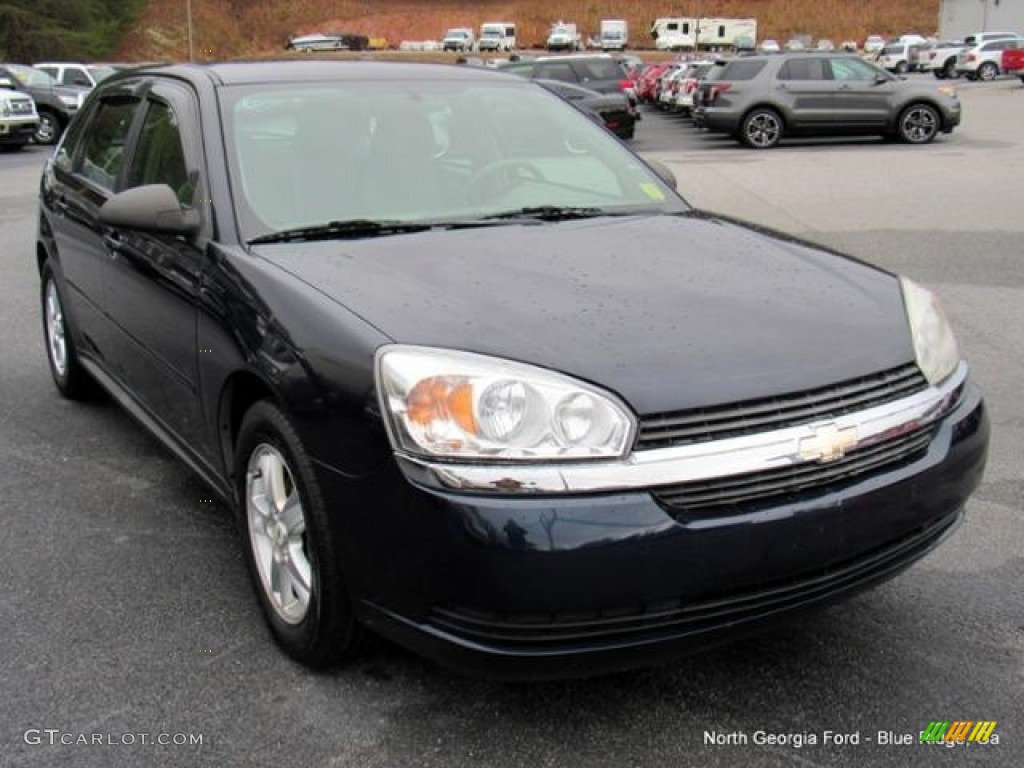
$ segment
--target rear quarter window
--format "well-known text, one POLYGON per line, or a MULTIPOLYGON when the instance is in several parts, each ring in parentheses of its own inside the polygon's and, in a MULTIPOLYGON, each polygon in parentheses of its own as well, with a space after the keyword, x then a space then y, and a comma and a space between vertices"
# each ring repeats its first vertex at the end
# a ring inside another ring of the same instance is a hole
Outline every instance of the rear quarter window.
POLYGON ((726 65, 720 76, 721 79, 733 81, 739 81, 750 80, 757 76, 765 66, 765 61, 735 60, 726 65))

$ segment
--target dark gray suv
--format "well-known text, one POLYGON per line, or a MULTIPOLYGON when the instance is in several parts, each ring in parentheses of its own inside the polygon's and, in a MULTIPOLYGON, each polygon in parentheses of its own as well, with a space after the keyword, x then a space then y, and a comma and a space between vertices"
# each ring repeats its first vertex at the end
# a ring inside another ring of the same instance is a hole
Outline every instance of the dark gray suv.
POLYGON ((950 133, 961 120, 961 105, 954 89, 947 85, 908 80, 892 75, 854 55, 812 53, 749 56, 718 63, 695 97, 695 123, 711 131, 729 133, 747 146, 760 149, 773 147, 784 137, 802 135, 870 134, 892 136, 909 143, 922 144, 932 141, 939 132, 950 133))

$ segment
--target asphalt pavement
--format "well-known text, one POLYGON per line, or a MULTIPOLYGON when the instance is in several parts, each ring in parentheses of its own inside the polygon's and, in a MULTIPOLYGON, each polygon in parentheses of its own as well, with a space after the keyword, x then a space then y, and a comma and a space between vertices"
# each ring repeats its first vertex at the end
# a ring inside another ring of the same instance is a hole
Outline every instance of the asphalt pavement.
POLYGON ((191 474, 109 400, 77 406, 60 400, 49 379, 41 337, 34 252, 35 198, 44 149, 0 154, 0 498, 5 500, 0 532, 0 766, 388 766, 609 766, 1019 766, 1024 764, 1024 423, 1020 415, 1024 338, 1024 88, 1016 79, 963 86, 964 123, 929 147, 910 147, 869 139, 797 142, 764 153, 743 149, 730 140, 696 132, 685 119, 647 111, 633 146, 669 164, 689 201, 821 242, 916 279, 942 295, 976 377, 985 389, 993 428, 989 467, 964 524, 941 548, 894 580, 833 609, 798 619, 777 630, 665 666, 582 681, 511 685, 459 677, 384 643, 367 660, 329 673, 312 673, 287 660, 270 641, 249 586, 231 516, 191 474), (990 743, 949 747, 920 744, 917 734, 934 720, 997 721, 990 743))

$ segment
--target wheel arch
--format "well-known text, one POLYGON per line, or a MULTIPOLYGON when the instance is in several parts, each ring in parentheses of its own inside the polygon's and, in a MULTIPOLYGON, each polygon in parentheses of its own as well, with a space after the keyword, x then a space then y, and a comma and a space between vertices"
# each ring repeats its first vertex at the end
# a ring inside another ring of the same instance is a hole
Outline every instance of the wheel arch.
POLYGON ((759 102, 750 106, 741 114, 737 128, 741 128, 744 123, 751 114, 759 109, 768 110, 779 116, 784 131, 788 130, 790 122, 789 116, 786 111, 777 104, 769 102, 759 102))
POLYGON ((911 108, 918 105, 927 105, 936 111, 940 121, 940 131, 945 131, 948 126, 948 121, 943 109, 935 100, 927 97, 920 96, 908 100, 903 104, 895 112, 891 128, 898 128, 902 116, 911 108))
POLYGON ((245 413, 256 403, 263 400, 268 400, 285 412, 285 407, 280 397, 264 379, 251 370, 239 370, 229 375, 222 385, 219 400, 217 421, 219 444, 226 472, 233 490, 235 486, 234 470, 237 439, 245 413))

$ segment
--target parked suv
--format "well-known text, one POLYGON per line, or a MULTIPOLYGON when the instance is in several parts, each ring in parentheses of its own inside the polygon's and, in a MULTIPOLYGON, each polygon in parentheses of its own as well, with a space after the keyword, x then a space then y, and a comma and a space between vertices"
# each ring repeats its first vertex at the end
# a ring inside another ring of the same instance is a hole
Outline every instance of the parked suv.
POLYGON ((60 137, 68 123, 81 106, 85 93, 84 89, 59 86, 50 75, 34 68, 18 64, 5 63, 0 65, 0 78, 10 79, 21 90, 29 94, 34 100, 38 114, 39 122, 33 138, 37 144, 48 145, 55 144, 60 137))
POLYGON ((90 89, 94 87, 101 81, 115 72, 116 68, 109 65, 89 64, 62 62, 44 62, 33 64, 34 68, 47 73, 60 85, 90 89))
POLYGON ((908 143, 922 144, 932 141, 939 132, 951 132, 960 121, 961 107, 953 87, 927 82, 901 79, 852 54, 793 53, 745 57, 718 63, 700 87, 694 122, 710 130, 730 134, 748 146, 761 149, 773 147, 786 135, 868 134, 893 135, 908 143))
POLYGON ((28 94, 17 90, 14 81, 5 77, 0 77, 0 147, 19 149, 27 144, 36 132, 39 120, 32 97, 28 94))
POLYGON ((958 55, 956 66, 957 72, 970 80, 979 80, 989 81, 1001 74, 1001 67, 1002 51, 1009 49, 1016 49, 1024 47, 1024 38, 1015 37, 1011 38, 992 39, 966 48, 958 55))
POLYGON ((910 71, 916 65, 918 54, 923 47, 921 44, 906 42, 893 42, 885 45, 879 53, 876 62, 880 67, 897 74, 904 74, 910 71))

